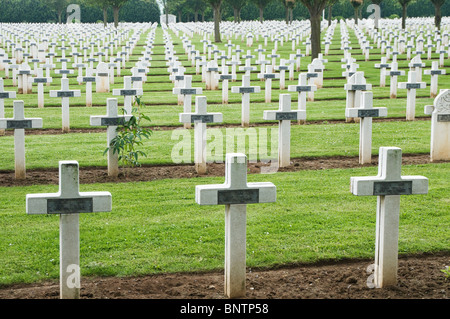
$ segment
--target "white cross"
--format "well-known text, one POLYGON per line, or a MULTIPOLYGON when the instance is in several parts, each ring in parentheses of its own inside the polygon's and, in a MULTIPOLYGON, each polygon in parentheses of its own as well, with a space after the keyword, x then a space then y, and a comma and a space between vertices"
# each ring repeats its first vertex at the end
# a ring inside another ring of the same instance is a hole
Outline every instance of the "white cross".
POLYGON ((93 72, 92 68, 88 67, 86 67, 86 76, 78 76, 76 80, 80 83, 86 83, 86 106, 88 107, 92 107, 92 83, 96 82, 96 77, 92 76, 93 72))
POLYGON ((13 118, 11 119, 0 118, 0 129, 14 129, 14 140, 15 162, 15 175, 16 179, 25 179, 26 174, 25 155, 25 128, 42 128, 42 118, 25 118, 24 113, 24 102, 15 100, 13 104, 13 118))
MULTIPOLYGON (((4 91, 4 83, 3 78, 0 78, 0 118, 4 118, 5 117, 4 106, 4 99, 15 99, 16 97, 16 92, 14 91, 4 91)), ((6 132, 2 129, 0 129, 0 136, 4 135, 5 133, 6 132)))
POLYGON ((133 88, 132 85, 132 80, 131 76, 125 76, 124 79, 124 88, 122 89, 113 89, 113 95, 116 96, 124 96, 124 109, 126 113, 127 114, 131 115, 132 113, 132 109, 133 97, 135 96, 139 96, 143 95, 143 89, 141 88, 133 88))
POLYGON ((117 127, 130 119, 132 115, 118 115, 118 102, 116 98, 107 98, 107 112, 106 116, 90 116, 90 125, 95 126, 107 126, 107 136, 108 158, 107 160, 108 164, 108 176, 118 177, 118 153, 114 151, 111 145, 112 140, 117 136, 117 127))
POLYGON ((280 90, 284 90, 285 88, 285 74, 287 70, 289 70, 288 66, 286 66, 286 60, 284 59, 280 59, 280 64, 279 66, 275 66, 275 70, 280 72, 280 77, 279 75, 280 81, 280 90))
POLYGON ((206 123, 218 123, 223 121, 223 117, 222 113, 207 113, 207 102, 205 96, 196 96, 195 100, 196 110, 194 113, 179 113, 179 119, 181 123, 194 123, 194 158, 195 168, 198 174, 206 174, 206 123))
MULTIPOLYGON (((364 72, 358 71, 349 78, 347 82, 344 86, 344 88, 347 92, 346 99, 346 108, 360 108, 360 99, 361 91, 366 91, 372 89, 372 85, 366 83, 364 76, 364 72)), ((346 122, 350 122, 354 120, 353 118, 346 118, 346 122)))
POLYGON ((61 98, 62 102, 62 131, 66 133, 70 131, 70 119, 69 102, 69 98, 74 97, 81 97, 81 90, 69 90, 69 78, 61 78, 61 90, 50 90, 50 97, 56 97, 61 98))
MULTIPOLYGON (((299 76, 298 85, 289 85, 288 87, 288 91, 291 92, 298 92, 298 110, 303 111, 304 111, 306 115, 306 93, 311 91, 315 91, 317 90, 317 86, 312 84, 308 84, 308 82, 307 73, 300 73, 299 76)), ((299 118, 298 120, 299 124, 304 124, 306 121, 303 119, 299 118)))
POLYGON ((372 135, 372 117, 383 117, 387 116, 387 108, 383 107, 377 108, 373 108, 373 94, 370 90, 366 92, 362 92, 361 97, 361 103, 359 108, 347 108, 345 114, 346 117, 355 118, 361 118, 360 124, 360 128, 359 159, 359 164, 371 163, 372 135))
POLYGON ((446 74, 446 70, 445 69, 439 70, 438 67, 438 62, 433 60, 431 70, 426 70, 425 69, 424 74, 429 75, 431 76, 430 91, 430 97, 434 99, 437 95, 438 91, 438 76, 441 75, 446 74))
POLYGON ((59 161, 59 191, 55 193, 31 194, 26 194, 26 210, 27 214, 60 214, 60 299, 80 299, 80 255, 79 248, 80 244, 79 233, 79 213, 85 213, 108 212, 112 210, 112 198, 110 192, 79 192, 79 166, 77 161, 59 161))
MULTIPOLYGON (((314 71, 314 66, 311 64, 309 64, 307 68, 308 68, 308 70, 306 74, 306 77, 308 81, 309 85, 314 85, 316 88, 317 90, 317 86, 314 84, 316 83, 315 79, 319 76, 319 72, 314 71)), ((314 101, 314 94, 315 90, 312 90, 308 91, 308 101, 314 101)))
POLYGON ((319 58, 315 58, 310 65, 312 66, 312 68, 313 72, 317 72, 318 74, 318 76, 314 79, 314 83, 317 87, 318 89, 322 88, 323 84, 323 71, 325 68, 324 64, 323 63, 319 58))
POLYGON ((195 199, 197 204, 204 205, 225 205, 225 276, 224 285, 225 295, 229 298, 237 298, 245 296, 246 263, 246 208, 247 204, 276 202, 276 188, 274 184, 267 182, 247 183, 247 158, 244 154, 236 153, 226 153, 225 174, 225 184, 205 185, 196 186, 195 193, 195 199))
POLYGON ((231 65, 231 73, 233 77, 232 80, 234 83, 236 80, 236 66, 241 64, 241 63, 236 55, 233 55, 232 58, 232 60, 227 62, 227 65, 231 65))
POLYGON ((351 194, 359 196, 378 196, 377 200, 375 258, 375 272, 374 283, 377 288, 381 288, 396 285, 397 281, 398 251, 399 218, 400 208, 400 195, 427 194, 428 190, 428 178, 421 176, 401 176, 402 153, 400 148, 392 147, 381 147, 379 151, 379 162, 378 175, 374 177, 351 177, 351 194))
POLYGON ((228 82, 231 80, 235 81, 234 80, 236 79, 236 75, 230 74, 228 74, 228 67, 224 67, 226 68, 222 68, 222 74, 217 74, 216 77, 217 79, 222 81, 222 103, 224 104, 228 104, 228 82))
POLYGON ((263 119, 268 120, 279 120, 279 127, 278 154, 279 167, 285 167, 290 165, 290 127, 291 121, 306 120, 306 111, 302 110, 298 110, 294 111, 291 110, 291 94, 280 94, 279 101, 279 109, 275 111, 264 111, 263 115, 263 119))
POLYGON ((381 59, 381 63, 377 64, 375 64, 375 68, 379 68, 380 70, 380 87, 385 87, 385 81, 386 73, 386 69, 390 67, 390 66, 386 61, 386 57, 382 57, 381 59))
POLYGON ((245 66, 239 68, 240 71, 245 71, 245 74, 246 76, 250 76, 251 71, 255 71, 258 69, 255 67, 251 66, 251 61, 250 59, 246 59, 245 62, 245 66))
POLYGON ((55 70, 55 73, 58 74, 62 75, 62 78, 67 78, 68 73, 69 74, 73 74, 74 72, 74 70, 72 69, 67 69, 66 62, 69 59, 59 59, 64 61, 62 63, 61 69, 57 70, 55 70))
MULTIPOLYGON (((202 93, 202 88, 193 88, 192 85, 192 76, 188 75, 189 76, 184 76, 183 87, 174 88, 173 90, 173 94, 177 94, 183 96, 183 112, 186 113, 191 113, 191 108, 192 100, 191 95, 203 94, 202 93)), ((191 126, 190 122, 184 124, 184 128, 189 129, 187 128, 191 128, 191 126)))
POLYGON ((38 85, 38 108, 43 108, 44 106, 44 89, 43 84, 46 83, 50 83, 52 82, 52 78, 46 77, 43 76, 43 69, 38 67, 37 72, 37 76, 29 79, 30 83, 37 83, 38 85))
POLYGON ((296 52, 295 56, 296 58, 296 71, 299 72, 300 70, 301 57, 304 57, 305 55, 301 53, 301 49, 297 49, 296 52))
POLYGON ((250 86, 250 76, 244 75, 242 77, 242 86, 234 86, 230 89, 232 93, 238 93, 242 94, 242 116, 241 123, 243 127, 248 127, 250 118, 250 93, 260 93, 260 86, 250 86))
POLYGON ((407 89, 407 95, 406 118, 408 120, 415 120, 415 107, 416 93, 416 89, 426 88, 426 82, 419 82, 417 79, 417 75, 416 71, 409 71, 408 76, 408 82, 402 82, 398 83, 398 89, 407 89))
POLYGON ((425 114, 431 114, 431 140, 430 155, 431 161, 446 160, 450 160, 450 103, 448 102, 450 99, 450 89, 440 90, 439 95, 434 99, 434 104, 425 106, 424 110, 425 114))
POLYGON ((260 55, 260 59, 256 61, 256 64, 260 64, 260 72, 258 77, 262 80, 260 81, 264 81, 265 66, 268 64, 270 64, 270 62, 269 60, 265 60, 265 55, 260 55))
POLYGON ((266 65, 266 72, 263 74, 258 74, 258 78, 266 80, 265 81, 265 102, 267 103, 271 103, 272 80, 272 79, 276 79, 280 77, 280 74, 274 73, 271 65, 266 65))
POLYGON ((398 63, 396 62, 392 62, 391 65, 391 71, 389 71, 385 74, 388 75, 389 75, 391 79, 390 82, 390 97, 391 99, 395 99, 397 96, 397 78, 398 76, 402 76, 406 73, 404 71, 400 70, 398 70, 398 63))

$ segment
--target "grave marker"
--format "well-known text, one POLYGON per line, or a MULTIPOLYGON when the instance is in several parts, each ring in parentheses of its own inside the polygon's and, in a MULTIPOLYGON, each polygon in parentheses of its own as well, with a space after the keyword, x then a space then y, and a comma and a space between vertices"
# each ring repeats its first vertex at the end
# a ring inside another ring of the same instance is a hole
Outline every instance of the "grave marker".
POLYGON ((232 93, 238 93, 242 94, 242 114, 241 125, 244 127, 249 127, 250 115, 250 94, 255 93, 260 93, 260 86, 250 86, 250 76, 244 75, 242 77, 242 86, 234 86, 230 89, 232 93))
POLYGON ((225 295, 229 298, 237 298, 244 297, 246 292, 245 286, 246 272, 246 210, 247 204, 276 202, 276 186, 269 182, 247 183, 247 158, 244 154, 236 153, 226 153, 225 184, 195 186, 195 199, 197 204, 204 205, 225 205, 225 276, 224 285, 225 295))
POLYGON ((415 120, 415 107, 416 93, 416 89, 426 88, 426 82, 419 82, 417 79, 417 75, 416 71, 409 71, 408 76, 408 82, 402 82, 398 83, 398 89, 407 89, 407 95, 406 118, 408 120, 415 120))
POLYGON ((195 168, 198 174, 206 174, 207 169, 206 168, 207 159, 206 156, 206 123, 219 123, 223 121, 222 113, 207 113, 207 104, 205 96, 197 96, 195 99, 196 112, 192 113, 179 113, 179 119, 181 123, 194 123, 194 158, 195 168))
POLYGON ((69 103, 69 99, 73 97, 81 97, 81 90, 69 90, 69 78, 61 78, 61 90, 50 90, 50 97, 54 97, 61 98, 62 102, 62 131, 67 134, 70 130, 70 116, 69 103))
POLYGON ((116 96, 124 96, 124 109, 126 113, 126 114, 131 115, 132 111, 133 97, 143 95, 143 89, 139 88, 133 88, 132 85, 132 77, 130 76, 125 76, 124 79, 124 88, 122 89, 113 89, 113 95, 116 96))
POLYGON ((441 70, 438 69, 438 62, 433 60, 431 70, 425 70, 424 73, 431 76, 430 91, 430 97, 434 99, 437 95, 438 91, 438 76, 441 75, 446 74, 446 70, 445 69, 441 70))
MULTIPOLYGON (((4 99, 15 99, 16 97, 16 92, 14 91, 4 91, 4 81, 1 77, 0 79, 0 118, 5 118, 4 105, 4 99)), ((4 129, 0 129, 0 136, 4 135, 5 134, 5 130, 4 129)))
MULTIPOLYGON (((289 85, 288 87, 288 91, 293 92, 298 92, 298 110, 303 111, 304 111, 306 115, 306 96, 307 92, 313 91, 317 91, 317 86, 312 84, 308 84, 308 80, 307 73, 300 73, 299 76, 298 85, 289 85)), ((299 118, 298 120, 298 124, 304 124, 306 123, 306 119, 299 118)))
MULTIPOLYGON (((188 75, 189 76, 184 76, 184 87, 174 88, 173 90, 173 94, 183 95, 183 112, 186 113, 191 113, 191 108, 192 100, 191 95, 203 94, 202 93, 202 88, 193 88, 192 85, 192 76, 188 75)), ((190 122, 185 122, 184 127, 184 128, 188 129, 192 127, 190 122)))
POLYGON ((431 140, 430 155, 431 161, 446 160, 450 160, 450 90, 446 89, 440 91, 439 95, 435 99, 433 105, 425 106, 424 110, 425 114, 431 114, 431 140))
POLYGON ((85 213, 108 212, 112 210, 112 205, 111 194, 108 192, 79 192, 79 169, 78 162, 74 161, 59 161, 59 191, 55 193, 31 194, 26 194, 26 210, 27 214, 60 214, 60 299, 80 299, 80 256, 79 247, 80 243, 79 234, 79 213, 85 213))
POLYGON ((381 147, 379 151, 379 158, 378 175, 374 177, 351 177, 351 194, 359 196, 378 196, 377 207, 375 255, 375 264, 374 283, 376 288, 382 288, 397 285, 398 251, 399 217, 400 209, 400 195, 426 194, 428 191, 428 178, 421 176, 401 176, 401 149, 394 147, 381 147))

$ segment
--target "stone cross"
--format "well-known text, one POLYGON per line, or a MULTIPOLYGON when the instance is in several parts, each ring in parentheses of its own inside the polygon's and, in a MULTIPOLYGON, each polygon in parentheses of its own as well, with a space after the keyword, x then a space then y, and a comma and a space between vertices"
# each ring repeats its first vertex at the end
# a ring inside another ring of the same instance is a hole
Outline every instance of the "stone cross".
POLYGON ((266 72, 263 74, 257 74, 258 78, 266 80, 265 81, 265 103, 271 103, 272 79, 276 79, 280 77, 280 75, 276 73, 273 73, 273 69, 272 65, 266 65, 266 72))
MULTIPOLYGON (((50 59, 48 58, 46 58, 46 60, 45 64, 41 65, 42 68, 45 69, 46 73, 46 77, 49 78, 51 74, 50 71, 50 70, 55 68, 55 64, 51 63, 50 59)), ((50 83, 47 83, 47 86, 50 86, 50 83)))
POLYGON ((50 90, 50 97, 56 97, 61 98, 62 102, 62 131, 66 133, 70 132, 70 118, 69 103, 69 99, 73 97, 81 97, 81 90, 69 90, 69 78, 61 78, 61 90, 50 90))
MULTIPOLYGON (((191 75, 188 75, 184 76, 184 87, 180 87, 176 88, 173 89, 173 94, 183 95, 183 112, 186 113, 191 113, 191 108, 192 100, 191 95, 203 94, 202 93, 202 88, 193 88, 192 85, 192 77, 191 75)), ((191 122, 185 122, 184 127, 184 128, 188 129, 191 128, 191 122)))
POLYGON ((236 55, 233 55, 231 61, 229 61, 228 60, 227 65, 231 65, 231 73, 233 77, 232 80, 234 83, 236 80, 236 66, 241 64, 241 63, 236 55))
POLYGON ((196 96, 195 101, 196 111, 193 113, 179 113, 179 119, 181 123, 194 123, 194 158, 195 168, 198 174, 206 174, 206 164, 207 160, 206 155, 206 123, 219 123, 223 121, 223 117, 222 113, 207 113, 207 104, 205 96, 196 96))
POLYGON ((241 125, 244 127, 249 127, 250 115, 250 93, 260 93, 260 86, 250 86, 250 76, 244 75, 242 77, 242 86, 234 86, 230 89, 232 93, 238 93, 242 94, 242 114, 241 125))
POLYGON ((110 192, 79 192, 79 166, 77 161, 59 161, 59 191, 55 193, 31 194, 26 194, 26 210, 27 214, 60 214, 60 299, 80 299, 80 259, 79 216, 80 213, 110 212, 112 209, 112 201, 110 192))
POLYGON ((43 84, 46 83, 51 83, 53 78, 49 77, 44 77, 43 74, 43 69, 38 67, 37 72, 37 76, 29 79, 30 83, 37 83, 38 85, 38 108, 43 108, 44 106, 44 88, 43 84))
POLYGON ((419 82, 417 79, 417 75, 416 71, 408 71, 408 82, 402 82, 398 83, 398 89, 407 89, 407 95, 406 118, 408 120, 415 120, 416 89, 426 88, 426 82, 419 82))
POLYGON ((32 128, 42 128, 42 118, 25 118, 24 113, 24 102, 17 100, 13 102, 13 118, 6 119, 4 118, 0 118, 0 129, 14 129, 14 141, 15 163, 15 179, 25 179, 26 175, 25 154, 25 129, 32 128))
POLYGON ((113 95, 116 96, 124 96, 124 109, 126 113, 126 114, 131 115, 132 111, 133 97, 143 95, 143 89, 141 88, 133 88, 132 85, 132 81, 131 76, 125 76, 124 79, 124 88, 122 89, 113 89, 113 95))
POLYGON ((431 98, 435 98, 437 96, 438 92, 438 76, 441 75, 446 74, 446 70, 445 69, 439 70, 438 67, 438 62, 433 60, 431 70, 426 70, 425 69, 424 74, 429 75, 431 76, 430 91, 430 96, 431 98))
POLYGON ((107 126, 107 147, 109 148, 107 161, 108 163, 108 175, 113 177, 117 177, 119 172, 118 163, 118 153, 114 151, 111 147, 111 143, 113 139, 117 136, 117 127, 123 124, 131 118, 131 115, 118 115, 118 102, 116 98, 107 98, 107 112, 106 116, 90 116, 90 126, 107 126))
MULTIPOLYGON (((350 77, 344 87, 347 92, 346 99, 346 108, 359 108, 360 104, 360 99, 361 91, 366 91, 372 89, 372 85, 366 83, 364 76, 364 72, 358 71, 350 77)), ((346 118, 346 122, 351 122, 355 120, 352 118, 346 118)))
POLYGON ((446 161, 450 160, 450 90, 446 89, 440 91, 439 95, 435 99, 433 105, 425 106, 424 110, 425 114, 431 114, 431 142, 430 153, 431 161, 446 160, 446 161))
POLYGON ((386 61, 386 57, 381 57, 381 63, 377 64, 375 64, 375 68, 379 68, 380 70, 380 87, 385 87, 386 69, 390 67, 390 66, 386 61))
POLYGON ((235 81, 236 77, 236 75, 230 74, 228 74, 228 67, 224 67, 226 68, 222 68, 222 74, 215 75, 217 79, 222 81, 222 104, 228 104, 228 83, 230 80, 235 81))
POLYGON ((96 80, 96 76, 92 76, 93 71, 92 68, 88 67, 86 69, 86 77, 80 76, 77 77, 77 81, 80 83, 86 83, 86 106, 88 107, 92 107, 92 83, 97 81, 96 80))
POLYGON ((362 164, 371 163, 372 135, 372 117, 383 117, 387 116, 387 108, 383 107, 379 108, 373 108, 373 92, 369 91, 361 93, 361 103, 359 108, 346 108, 346 117, 355 118, 361 118, 360 123, 360 129, 359 154, 359 163, 362 164))
POLYGON ((391 70, 386 73, 386 75, 390 76, 390 98, 392 99, 396 99, 397 95, 397 86, 398 86, 397 82, 397 78, 398 76, 402 76, 406 73, 404 72, 406 71, 398 70, 398 63, 396 62, 392 62, 391 65, 391 70))
POLYGON ((290 165, 290 129, 291 121, 304 120, 306 119, 306 111, 302 110, 298 110, 294 111, 291 110, 291 94, 280 94, 279 101, 279 109, 275 111, 264 111, 263 115, 263 119, 268 120, 279 120, 279 128, 278 153, 278 157, 279 167, 285 167, 290 165))
POLYGON ((236 153, 226 153, 225 174, 225 183, 213 185, 197 185, 195 191, 195 199, 197 204, 204 205, 225 205, 225 267, 224 285, 225 295, 229 298, 237 298, 244 297, 246 293, 245 285, 246 275, 246 210, 247 204, 276 202, 276 186, 269 182, 247 183, 247 158, 244 154, 236 153))
POLYGON ((256 67, 252 66, 251 65, 251 61, 250 59, 246 59, 245 61, 245 65, 243 67, 239 67, 240 72, 241 71, 245 71, 245 75, 248 76, 250 76, 251 71, 256 71, 257 69, 256 67))
POLYGON ((400 148, 392 147, 381 147, 379 151, 379 158, 378 175, 374 177, 351 177, 351 194, 359 196, 377 196, 376 232, 375 255, 375 264, 374 283, 377 288, 382 288, 397 285, 398 254, 399 217, 400 209, 400 195, 427 194, 428 190, 428 178, 421 176, 401 176, 402 153, 400 148))
MULTIPOLYGON (((4 91, 4 82, 2 78, 0 78, 0 118, 5 118, 4 105, 4 99, 15 99, 16 97, 16 92, 14 91, 4 91)), ((1 136, 5 134, 5 130, 4 129, 0 129, 0 136, 1 136)))
POLYGON ((280 72, 280 77, 279 75, 280 80, 280 90, 284 90, 285 88, 285 74, 289 69, 289 68, 286 64, 285 59, 280 59, 280 64, 279 66, 275 66, 275 70, 280 72))
MULTIPOLYGON (((313 91, 317 91, 317 86, 312 84, 308 84, 308 82, 307 73, 300 73, 299 76, 298 85, 289 85, 288 87, 288 91, 291 92, 298 92, 298 110, 303 111, 306 113, 306 96, 307 92, 313 91)), ((307 120, 300 118, 298 120, 298 124, 305 124, 307 120)))

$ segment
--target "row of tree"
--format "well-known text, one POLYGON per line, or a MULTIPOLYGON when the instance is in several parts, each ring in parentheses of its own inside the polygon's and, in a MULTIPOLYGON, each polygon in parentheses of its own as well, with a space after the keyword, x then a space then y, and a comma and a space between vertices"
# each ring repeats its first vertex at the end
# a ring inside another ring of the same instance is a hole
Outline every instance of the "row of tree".
POLYGON ((161 12, 159 7, 155 0, 53 0, 0 0, 0 22, 10 22, 12 23, 25 22, 37 23, 41 22, 54 22, 65 23, 70 15, 70 9, 69 5, 74 4, 79 5, 80 18, 80 22, 91 23, 102 21, 106 24, 113 22, 117 24, 120 21, 135 22, 158 22, 161 12))

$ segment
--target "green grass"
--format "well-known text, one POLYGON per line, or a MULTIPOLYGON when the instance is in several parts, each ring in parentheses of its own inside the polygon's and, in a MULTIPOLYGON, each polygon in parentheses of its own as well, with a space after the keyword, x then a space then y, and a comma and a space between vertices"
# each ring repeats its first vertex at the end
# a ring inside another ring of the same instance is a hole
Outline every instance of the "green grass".
MULTIPOLYGON (((198 178, 194 179, 178 179, 175 186, 172 180, 120 184, 99 184, 81 185, 81 191, 111 191, 113 200, 113 211, 109 213, 80 214, 81 258, 82 276, 127 276, 154 273, 188 271, 205 271, 223 268, 224 230, 224 206, 200 206, 195 203, 194 196, 195 185, 223 183, 224 178, 198 178)), ((377 175, 376 167, 352 169, 338 169, 323 171, 304 171, 293 173, 279 173, 272 175, 249 175, 248 182, 271 181, 277 186, 277 202, 270 204, 247 205, 247 267, 272 267, 284 264, 316 262, 322 260, 337 260, 345 258, 373 258, 374 250, 376 197, 355 197, 349 193, 350 176, 364 176, 377 175)), ((0 285, 18 282, 30 282, 58 278, 59 266, 59 217, 47 215, 25 215, 25 196, 30 193, 57 192, 57 185, 0 188, 0 243, 1 266, 0 271, 0 285)), ((401 203, 399 249, 400 254, 448 250, 449 245, 448 228, 450 221, 448 210, 448 179, 449 163, 431 165, 403 166, 402 174, 424 175, 430 179, 429 195, 402 196, 401 203)))
MULTIPOLYGON (((128 276, 169 272, 204 271, 223 268, 224 234, 224 206, 198 206, 194 199, 194 185, 223 183, 224 178, 206 178, 163 180, 149 182, 81 185, 81 191, 111 191, 113 198, 112 213, 84 214, 80 215, 81 247, 81 270, 83 276, 128 276)), ((377 175, 377 167, 353 168, 249 176, 248 181, 271 181, 277 186, 277 203, 249 205, 247 220, 247 267, 273 267, 281 265, 353 258, 374 258, 376 197, 355 197, 349 193, 349 177, 377 175)), ((59 216, 27 216, 25 212, 25 196, 32 193, 57 192, 57 186, 4 187, 0 186, 0 285, 59 278, 59 216)), ((291 157, 358 156, 359 125, 328 122, 345 119, 345 80, 341 66, 340 31, 336 27, 324 78, 324 87, 315 93, 315 101, 307 101, 307 121, 320 121, 317 125, 291 125, 291 157)), ((399 254, 423 252, 447 251, 449 246, 449 163, 403 166, 402 174, 428 176, 430 184, 429 195, 403 196, 401 200, 399 254)), ((143 164, 173 164, 172 152, 178 149, 184 135, 191 150, 188 162, 193 160, 193 130, 158 130, 158 126, 181 127, 178 118, 183 106, 177 106, 177 96, 172 93, 173 84, 170 80, 164 58, 162 31, 158 27, 149 74, 142 100, 147 106, 143 110, 152 120, 146 124, 155 130, 142 149, 149 156, 141 159, 143 164)), ((89 166, 106 166, 106 157, 102 155, 106 145, 106 133, 76 133, 52 135, 33 135, 26 131, 26 169, 57 168, 59 160, 77 160, 81 168, 89 166)), ((403 153, 429 154, 430 148, 430 120, 421 120, 410 122, 373 122, 372 154, 376 155, 380 146, 399 146, 403 153)), ((388 107, 388 117, 405 119, 406 90, 398 90, 398 99, 389 99, 389 78, 384 88, 379 87, 379 70, 373 66, 381 60, 380 48, 371 50, 370 61, 365 62, 354 34, 350 32, 352 55, 373 87, 374 107, 388 107)), ((89 116, 106 114, 106 99, 112 97, 112 88, 123 88, 123 77, 116 77, 110 93, 96 94, 94 88, 92 109, 85 107, 85 86, 77 84, 75 77, 70 77, 71 89, 81 89, 82 97, 70 99, 71 128, 90 128, 89 116)), ((49 97, 48 91, 60 89, 60 77, 55 77, 51 86, 45 88, 45 109, 37 109, 37 89, 33 86, 33 94, 17 96, 26 102, 25 117, 43 117, 44 128, 61 129, 60 99, 49 97)), ((241 95, 229 93, 229 105, 221 105, 221 91, 202 91, 208 102, 208 112, 223 112, 225 124, 241 124, 241 95)), ((254 72, 251 84, 261 86, 261 93, 251 95, 251 123, 271 123, 262 119, 263 111, 277 109, 279 94, 289 92, 279 89, 279 81, 273 81, 272 103, 264 103, 264 82, 259 81, 254 72)), ((222 153, 237 151, 246 153, 250 160, 264 158, 258 151, 266 152, 265 148, 227 149, 226 137, 240 128, 226 129, 208 125, 208 132, 216 138, 209 143, 222 153)), ((0 136, 0 171, 14 169, 14 146, 13 136, 0 136)), ((174 40, 174 47, 188 74, 193 75, 193 87, 206 87, 187 60, 180 40, 170 31, 174 40)), ((429 97, 430 77, 423 75, 428 88, 417 90, 416 116, 423 116, 423 107, 434 102, 429 97)), ((450 84, 450 59, 444 59, 448 75, 439 77, 439 89, 448 88, 450 84)), ((130 69, 137 61, 143 47, 136 47, 126 70, 121 70, 122 76, 131 75, 130 69)), ((277 130, 277 122, 245 131, 260 134, 277 130)), ((292 51, 290 40, 276 52, 286 59, 292 51)), ((6 117, 12 117, 13 100, 5 100, 6 117)), ((405 54, 398 57, 399 69, 408 70, 405 54)), ((201 36, 195 35, 191 42, 202 52, 201 36)), ((311 57, 301 59, 301 71, 305 72, 311 57)), ((262 40, 249 49, 239 40, 233 42, 245 50, 254 50, 262 40)), ((16 90, 9 79, 5 81, 5 91, 16 90)), ((292 92, 292 109, 297 108, 297 94, 292 92)), ((430 68, 432 62, 423 55, 422 60, 430 68)), ((239 72, 237 82, 231 82, 228 86, 241 85, 239 72)), ((293 82, 286 80, 286 85, 297 84, 298 72, 293 82)), ((268 43, 266 55, 271 52, 274 44, 268 43)), ((139 45, 145 44, 146 34, 142 34, 139 45)), ((220 156, 208 160, 224 160, 220 156)), ((219 49, 226 49, 224 40, 219 49)), ((407 74, 397 81, 407 80, 407 74)), ((124 98, 117 97, 121 106, 124 98)), ((270 141, 266 151, 271 152, 270 141)), ((305 49, 302 43, 298 48, 305 49)))
MULTIPOLYGON (((59 160, 77 160, 81 166, 106 166, 106 157, 102 154, 106 147, 106 129, 104 133, 78 133, 51 135, 26 135, 26 165, 28 169, 58 167, 59 160)), ((346 124, 291 125, 291 157, 342 156, 357 156, 359 152, 359 124, 350 123, 346 124)), ((276 145, 272 151, 271 139, 278 133, 278 126, 266 126, 244 129, 239 127, 231 128, 207 128, 208 140, 207 151, 217 151, 208 157, 208 161, 223 161, 226 152, 241 152, 247 154, 250 160, 267 159, 272 153, 277 151, 276 145), (246 145, 245 149, 239 144, 239 137, 245 137, 246 145), (230 148, 228 141, 234 136, 234 142, 230 148), (262 137, 267 136, 267 144, 262 137), (255 145, 249 149, 248 144, 255 145)), ((372 153, 377 154, 380 146, 396 146, 402 148, 404 153, 429 153, 430 145, 430 121, 416 121, 414 122, 399 122, 373 123, 373 130, 372 153)), ((178 129, 180 130, 154 130, 149 140, 145 140, 144 145, 141 149, 148 156, 140 158, 142 164, 170 164, 183 162, 188 163, 193 163, 193 155, 194 131, 190 130, 178 129)), ((0 162, 0 170, 14 170, 14 136, 6 136, 1 138, 0 151, 3 155, 4 160, 0 162)))

